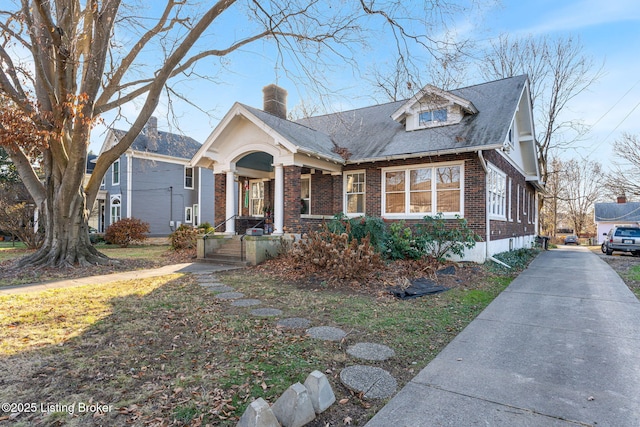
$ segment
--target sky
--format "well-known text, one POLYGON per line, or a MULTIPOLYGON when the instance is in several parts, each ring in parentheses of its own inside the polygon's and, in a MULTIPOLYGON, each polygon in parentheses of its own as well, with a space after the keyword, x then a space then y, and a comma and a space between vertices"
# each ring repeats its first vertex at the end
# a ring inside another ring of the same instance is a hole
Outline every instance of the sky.
MULTIPOLYGON (((538 0, 534 1, 505 0, 455 17, 449 28, 454 28, 459 39, 465 38, 473 40, 479 48, 505 32, 512 36, 579 37, 584 53, 592 59, 595 71, 601 68, 601 76, 594 85, 574 99, 565 113, 565 119, 579 119, 589 130, 584 138, 559 154, 565 158, 582 158, 597 161, 605 165, 614 157, 610 146, 623 132, 640 134, 640 0, 610 0, 606 1, 586 0, 538 0)), ((279 65, 273 50, 268 44, 259 42, 225 60, 225 71, 217 75, 215 84, 191 80, 180 84, 180 88, 186 96, 208 114, 180 102, 175 103, 176 119, 170 124, 161 108, 156 111, 160 129, 185 134, 203 143, 235 101, 262 109, 262 87, 271 83, 276 83, 288 90, 288 108, 293 108, 302 102, 309 103, 320 102, 316 95, 279 65)), ((360 72, 354 72, 351 68, 338 63, 329 71, 332 84, 331 93, 321 104, 326 111, 341 111, 377 103, 370 94, 373 87, 362 74, 374 64, 389 63, 393 49, 387 49, 384 39, 375 47, 359 56, 360 72)), ((91 149, 98 153, 105 136, 105 126, 97 126, 92 135, 91 149)), ((483 82, 482 77, 472 69, 466 72, 460 87, 483 82)), ((133 120, 138 105, 133 104, 124 108, 124 115, 133 120)), ((122 120, 115 123, 115 127, 126 129, 128 124, 122 120)), ((105 115, 105 123, 111 123, 111 118, 105 115)))

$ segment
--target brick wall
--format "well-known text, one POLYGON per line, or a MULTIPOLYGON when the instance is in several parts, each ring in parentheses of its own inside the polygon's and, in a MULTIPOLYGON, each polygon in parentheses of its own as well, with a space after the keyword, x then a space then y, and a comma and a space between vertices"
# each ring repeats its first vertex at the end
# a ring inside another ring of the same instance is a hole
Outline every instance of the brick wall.
POLYGON ((535 198, 535 190, 532 185, 526 182, 525 177, 510 164, 505 158, 495 151, 485 152, 485 159, 504 172, 511 178, 511 191, 509 191, 509 185, 507 180, 506 220, 496 220, 492 219, 490 222, 490 236, 491 240, 498 240, 518 236, 535 234, 535 213, 537 208, 535 198), (518 190, 521 196, 518 199, 518 190))
MULTIPOLYGON (((219 173, 214 175, 214 181, 215 191, 214 195, 215 199, 214 216, 214 222, 213 227, 221 223, 226 220, 226 173, 219 173)), ((225 231, 225 225, 221 225, 216 231, 225 231)))
POLYGON ((300 181, 302 168, 298 166, 284 166, 284 187, 285 191, 284 198, 284 225, 286 228, 286 232, 293 233, 299 233, 303 232, 300 218, 301 214, 301 188, 300 181))

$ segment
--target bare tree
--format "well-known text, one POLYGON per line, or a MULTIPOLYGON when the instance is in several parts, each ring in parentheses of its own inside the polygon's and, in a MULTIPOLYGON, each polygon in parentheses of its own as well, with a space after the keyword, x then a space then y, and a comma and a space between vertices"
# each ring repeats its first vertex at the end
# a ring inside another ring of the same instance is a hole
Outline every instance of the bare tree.
POLYGON ((555 149, 566 147, 585 131, 580 122, 563 115, 576 97, 590 87, 601 75, 601 70, 594 70, 593 61, 583 53, 583 49, 580 41, 572 37, 552 39, 546 36, 537 38, 531 36, 517 39, 513 39, 506 35, 502 35, 492 43, 490 48, 480 64, 480 69, 485 78, 504 78, 524 74, 529 77, 536 130, 537 155, 543 182, 548 180, 549 153, 555 149))
POLYGON ((623 133, 620 139, 616 140, 613 145, 614 153, 618 160, 614 161, 612 172, 607 174, 606 186, 611 193, 615 196, 640 197, 640 137, 637 135, 623 133))
POLYGON ((398 0, 363 1, 336 5, 315 0, 275 0, 268 2, 253 0, 222 0, 206 3, 184 0, 166 0, 164 6, 126 5, 120 0, 23 0, 19 3, 6 1, 0 7, 0 93, 11 99, 34 128, 43 133, 42 152, 44 179, 40 181, 31 164, 27 145, 9 141, 4 144, 23 181, 44 216, 46 236, 42 249, 22 260, 20 265, 31 264, 57 266, 103 263, 110 261, 92 247, 89 240, 87 220, 99 189, 101 180, 110 165, 128 149, 155 109, 164 90, 177 97, 169 84, 178 77, 201 76, 199 63, 208 58, 221 58, 244 49, 259 40, 273 44, 281 54, 295 58, 308 81, 322 88, 321 73, 328 55, 355 66, 354 53, 383 29, 393 34, 399 54, 406 56, 415 44, 432 50, 434 45, 428 34, 415 33, 410 28, 430 28, 425 21, 429 14, 447 7, 448 2, 434 1, 409 3, 398 0), (90 180, 83 187, 83 177, 92 126, 103 113, 120 110, 126 104, 135 101, 142 107, 125 135, 99 157, 90 180))
POLYGON ((568 219, 573 226, 574 232, 578 235, 582 234, 593 222, 592 214, 594 207, 594 203, 601 197, 603 186, 604 174, 600 163, 593 161, 579 160, 574 159, 563 162, 560 177, 562 187, 561 196, 561 200, 565 203, 568 219))
POLYGON ((543 234, 555 237, 557 233, 558 225, 562 217, 561 212, 560 200, 563 184, 561 180, 562 166, 562 161, 555 157, 550 162, 545 189, 543 208, 540 217, 540 227, 543 234))

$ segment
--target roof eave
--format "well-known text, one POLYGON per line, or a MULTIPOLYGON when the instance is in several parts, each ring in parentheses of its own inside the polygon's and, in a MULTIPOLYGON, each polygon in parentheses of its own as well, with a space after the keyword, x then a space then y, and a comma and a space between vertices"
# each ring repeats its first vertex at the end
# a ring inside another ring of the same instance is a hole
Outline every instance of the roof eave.
POLYGON ((424 152, 410 153, 386 156, 365 158, 361 159, 347 160, 344 164, 354 164, 385 161, 400 160, 411 158, 418 158, 428 156, 438 156, 452 154, 460 154, 484 150, 503 149, 503 144, 490 144, 492 145, 487 145, 452 149, 428 151, 424 152))

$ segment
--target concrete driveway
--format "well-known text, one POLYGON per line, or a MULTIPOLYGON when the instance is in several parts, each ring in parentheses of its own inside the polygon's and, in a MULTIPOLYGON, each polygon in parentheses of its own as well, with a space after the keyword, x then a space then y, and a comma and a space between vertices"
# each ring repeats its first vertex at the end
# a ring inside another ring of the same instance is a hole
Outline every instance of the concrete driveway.
POLYGON ((368 423, 366 427, 465 426, 640 426, 640 303, 614 271, 594 253, 583 247, 563 247, 540 254, 531 265, 426 367, 409 383, 368 423))

